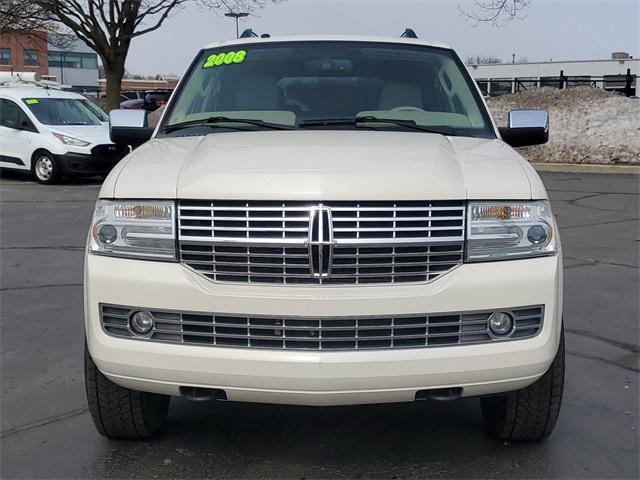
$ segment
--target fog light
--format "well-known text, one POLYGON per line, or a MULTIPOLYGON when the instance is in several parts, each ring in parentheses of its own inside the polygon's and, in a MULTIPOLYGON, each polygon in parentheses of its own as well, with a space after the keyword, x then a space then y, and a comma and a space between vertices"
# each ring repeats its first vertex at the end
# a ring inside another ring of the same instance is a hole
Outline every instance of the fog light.
POLYGON ((139 311, 132 314, 129 321, 131 330, 135 333, 142 335, 148 334, 152 330, 154 326, 154 318, 149 312, 145 311, 139 311))
POLYGON ((101 226, 98 231, 98 237, 101 242, 105 244, 110 244, 114 242, 117 238, 117 229, 112 225, 107 224, 101 226))
POLYGON ((512 316, 510 314, 503 312, 494 312, 489 319, 489 328, 491 333, 495 336, 500 337, 505 336, 511 333, 514 325, 512 316))

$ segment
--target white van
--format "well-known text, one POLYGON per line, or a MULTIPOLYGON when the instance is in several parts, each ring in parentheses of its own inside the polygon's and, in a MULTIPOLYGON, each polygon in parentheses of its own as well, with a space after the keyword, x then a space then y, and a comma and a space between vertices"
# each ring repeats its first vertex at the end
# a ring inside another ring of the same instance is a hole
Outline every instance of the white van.
POLYGON ((109 138, 108 117, 101 109, 81 95, 27 83, 0 86, 0 167, 31 171, 38 182, 46 184, 54 183, 67 175, 106 175, 119 160, 130 151, 128 147, 114 145, 109 138))

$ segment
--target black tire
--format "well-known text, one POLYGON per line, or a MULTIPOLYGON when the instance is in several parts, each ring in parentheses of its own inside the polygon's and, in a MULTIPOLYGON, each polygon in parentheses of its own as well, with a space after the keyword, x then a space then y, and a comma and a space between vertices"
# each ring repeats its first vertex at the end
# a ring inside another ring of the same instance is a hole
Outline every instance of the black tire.
POLYGON ((88 349, 85 344, 85 385, 88 404, 90 413, 96 427, 100 434, 111 439, 142 439, 151 437, 163 424, 168 412, 171 397, 168 396, 136 391, 121 387, 107 379, 97 368, 90 355, 88 349))
POLYGON ((554 429, 560 411, 563 393, 565 364, 564 331, 563 326, 559 347, 550 369, 538 380, 533 384, 523 389, 503 395, 481 398, 483 416, 490 435, 500 440, 507 441, 539 441, 548 437, 554 429))
POLYGON ((61 168, 58 161, 56 159, 51 153, 43 150, 39 150, 34 153, 31 164, 31 171, 34 178, 38 183, 45 184, 54 184, 61 180, 62 174, 61 168))

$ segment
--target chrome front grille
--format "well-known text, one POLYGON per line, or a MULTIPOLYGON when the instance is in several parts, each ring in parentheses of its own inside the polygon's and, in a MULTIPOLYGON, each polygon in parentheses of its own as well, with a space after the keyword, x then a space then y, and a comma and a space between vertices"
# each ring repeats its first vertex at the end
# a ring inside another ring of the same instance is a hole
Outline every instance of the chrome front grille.
POLYGON ((463 258, 465 211, 464 202, 330 202, 318 204, 308 202, 226 201, 183 201, 178 206, 180 261, 214 281, 289 284, 356 284, 422 282, 430 281, 458 266, 463 258))
POLYGON ((542 306, 531 306, 498 310, 510 313, 514 319, 515 327, 511 334, 503 338, 496 338, 489 333, 488 320, 494 310, 490 310, 429 314, 351 317, 286 317, 256 316, 160 310, 149 310, 155 320, 154 329, 146 336, 137 336, 128 328, 128 317, 140 308, 106 305, 100 305, 101 319, 104 330, 112 336, 134 338, 142 340, 206 346, 298 350, 348 350, 418 348, 498 342, 535 337, 541 331, 544 310, 542 306))

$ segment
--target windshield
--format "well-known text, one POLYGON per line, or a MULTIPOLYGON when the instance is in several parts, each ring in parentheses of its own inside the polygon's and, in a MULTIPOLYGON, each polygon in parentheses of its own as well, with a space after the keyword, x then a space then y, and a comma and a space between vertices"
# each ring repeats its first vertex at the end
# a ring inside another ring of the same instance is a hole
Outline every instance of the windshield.
POLYGON ((319 41, 253 44, 206 50, 199 55, 177 93, 162 126, 171 135, 206 134, 230 128, 237 130, 265 129, 264 125, 242 124, 241 119, 254 120, 297 128, 331 129, 378 128, 419 132, 414 125, 426 127, 422 131, 441 131, 453 135, 495 138, 488 115, 468 74, 453 51, 440 48, 388 43, 319 41))
POLYGON ((82 103, 97 117, 100 122, 109 122, 109 118, 107 114, 97 105, 91 101, 87 100, 82 100, 82 103))
POLYGON ((98 107, 91 107, 88 100, 80 99, 52 98, 26 98, 22 100, 40 122, 47 125, 100 125, 102 121, 108 121, 106 115, 99 116, 98 107))

